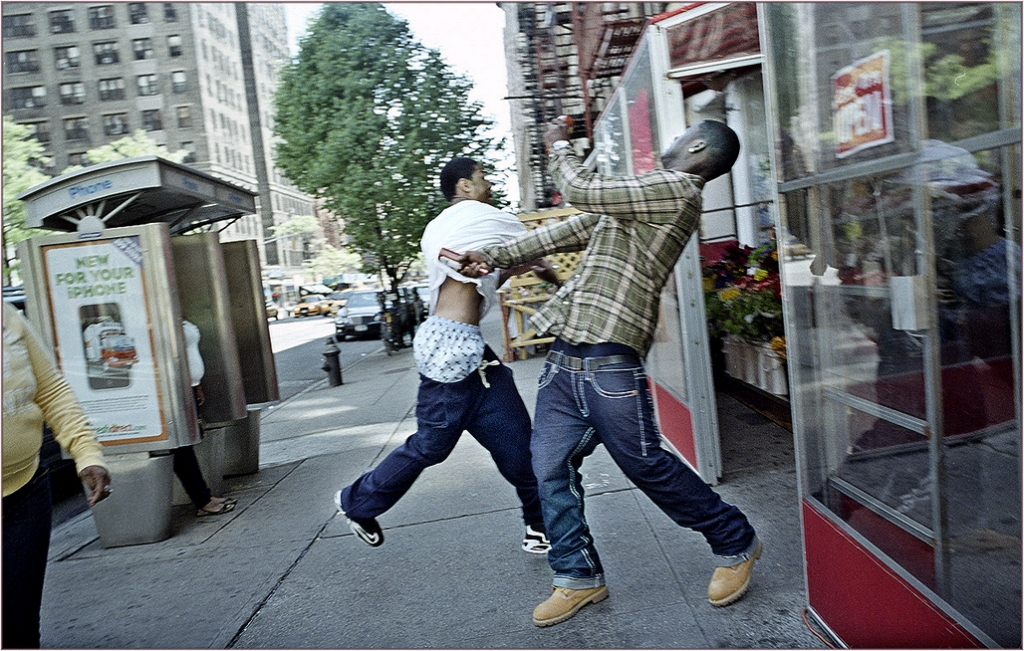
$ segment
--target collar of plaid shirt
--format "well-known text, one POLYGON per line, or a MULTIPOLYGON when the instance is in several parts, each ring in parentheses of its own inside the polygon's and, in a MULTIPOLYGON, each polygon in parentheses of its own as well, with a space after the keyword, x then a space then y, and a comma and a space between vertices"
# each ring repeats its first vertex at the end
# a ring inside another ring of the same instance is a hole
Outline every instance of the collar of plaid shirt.
POLYGON ((699 225, 704 180, 696 175, 660 169, 633 176, 605 176, 585 170, 577 157, 563 150, 549 156, 549 170, 568 203, 585 212, 570 219, 528 232, 507 244, 485 248, 481 253, 492 267, 508 268, 536 258, 561 252, 584 251, 573 274, 530 320, 538 332, 556 336, 571 344, 620 343, 629 346, 646 358, 659 315, 660 293, 686 243, 699 225))

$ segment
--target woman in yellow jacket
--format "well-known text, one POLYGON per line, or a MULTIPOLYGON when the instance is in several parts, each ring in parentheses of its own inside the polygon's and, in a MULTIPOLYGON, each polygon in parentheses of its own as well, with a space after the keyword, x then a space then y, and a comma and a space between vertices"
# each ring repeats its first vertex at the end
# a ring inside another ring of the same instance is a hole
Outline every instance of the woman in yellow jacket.
POLYGON ((39 463, 44 421, 52 428, 55 440, 74 458, 77 472, 88 488, 87 499, 90 507, 110 494, 110 477, 103 459, 102 448, 72 390, 58 371, 53 357, 30 325, 15 308, 5 302, 3 307, 2 505, 2 647, 7 648, 38 648, 40 641, 40 607, 51 529, 52 506, 47 469, 39 463))

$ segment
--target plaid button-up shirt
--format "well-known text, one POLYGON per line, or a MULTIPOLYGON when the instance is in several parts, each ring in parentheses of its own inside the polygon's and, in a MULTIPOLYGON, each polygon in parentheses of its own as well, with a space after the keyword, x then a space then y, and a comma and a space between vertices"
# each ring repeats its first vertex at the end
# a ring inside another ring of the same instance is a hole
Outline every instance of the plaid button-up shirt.
POLYGON ((484 248, 481 253, 490 266, 505 269, 545 255, 585 250, 574 273, 530 320, 538 332, 556 336, 571 344, 623 343, 645 357, 650 347, 658 319, 660 293, 686 243, 699 225, 704 180, 696 175, 661 169, 634 176, 604 176, 585 170, 575 156, 561 151, 550 154, 549 170, 568 203, 585 212, 567 220, 528 232, 505 244, 484 248))

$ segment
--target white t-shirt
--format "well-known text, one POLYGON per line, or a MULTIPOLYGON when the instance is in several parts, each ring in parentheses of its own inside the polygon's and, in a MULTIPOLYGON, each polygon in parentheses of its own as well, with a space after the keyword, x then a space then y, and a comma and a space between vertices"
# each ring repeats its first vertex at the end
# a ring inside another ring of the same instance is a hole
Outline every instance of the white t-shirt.
POLYGON ((186 347, 186 355, 190 376, 191 386, 196 386, 200 384, 205 372, 205 366, 199 350, 200 332, 197 326, 188 321, 183 319, 182 325, 186 347))
POLYGON ((439 294, 439 289, 447 277, 452 277, 460 282, 476 284, 478 293, 483 297, 480 315, 481 319, 496 301, 499 274, 495 269, 486 276, 476 279, 463 276, 438 260, 441 248, 447 248, 458 253, 463 253, 508 241, 526 231, 521 220, 488 204, 473 200, 463 200, 447 208, 428 224, 420 241, 426 265, 430 290, 429 312, 433 315, 439 294))

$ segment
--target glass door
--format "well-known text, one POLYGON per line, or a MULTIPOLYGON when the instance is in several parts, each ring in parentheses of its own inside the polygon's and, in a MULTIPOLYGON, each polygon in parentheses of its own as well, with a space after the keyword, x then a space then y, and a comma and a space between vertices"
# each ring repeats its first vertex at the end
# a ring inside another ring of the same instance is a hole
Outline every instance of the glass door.
POLYGON ((802 495, 876 547, 898 572, 999 646, 1021 646, 1021 511, 1020 298, 1021 254, 1020 5, 969 3, 819 3, 765 5, 766 51, 769 61, 781 227, 809 256, 783 251, 781 259, 802 495))

